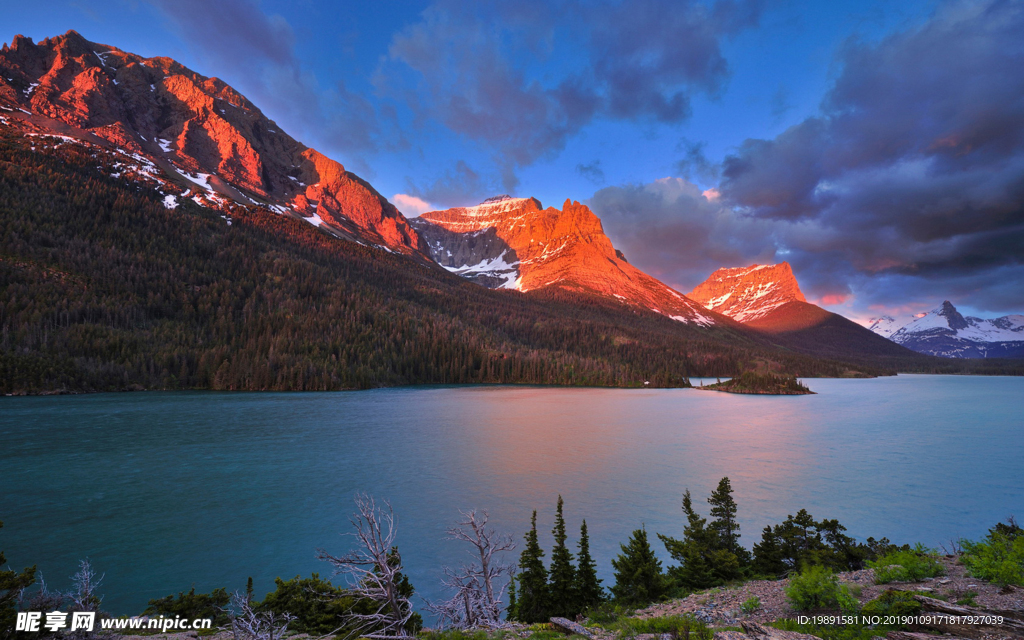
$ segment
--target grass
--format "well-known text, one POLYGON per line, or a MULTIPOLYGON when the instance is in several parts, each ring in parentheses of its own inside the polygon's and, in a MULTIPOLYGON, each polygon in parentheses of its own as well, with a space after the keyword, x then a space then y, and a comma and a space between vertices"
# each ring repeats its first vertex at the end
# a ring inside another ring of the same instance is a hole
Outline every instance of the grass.
POLYGON ((713 632, 703 623, 690 616, 667 616, 663 617, 641 619, 633 618, 624 618, 619 621, 617 630, 622 638, 633 638, 641 634, 667 634, 674 640, 712 640, 713 632))
POLYGON ((975 599, 979 594, 975 591, 971 590, 964 593, 957 599, 956 604, 966 606, 970 606, 974 607, 977 606, 975 599))

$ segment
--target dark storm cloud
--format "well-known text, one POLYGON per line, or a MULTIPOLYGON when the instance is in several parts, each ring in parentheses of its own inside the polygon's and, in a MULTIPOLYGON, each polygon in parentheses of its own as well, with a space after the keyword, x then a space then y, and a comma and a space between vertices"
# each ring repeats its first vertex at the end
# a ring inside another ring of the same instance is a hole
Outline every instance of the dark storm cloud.
MULTIPOLYGON (((770 140, 748 140, 723 162, 722 198, 747 217, 776 222, 780 237, 808 269, 837 289, 861 275, 928 280, 986 274, 1003 268, 1014 277, 1018 292, 1024 292, 1020 266, 1024 257, 1024 38, 1024 5, 1018 2, 944 3, 924 26, 888 36, 877 43, 849 42, 840 53, 841 70, 817 117, 810 118, 770 140)), ((976 306, 1005 310, 1008 296, 969 292, 976 306)), ((1014 305, 1024 307, 1024 293, 1018 293, 1014 305)))
POLYGON ((633 264, 683 291, 688 291, 719 267, 745 265, 755 261, 768 262, 775 260, 776 247, 772 236, 776 225, 772 222, 742 217, 716 200, 713 192, 702 192, 695 184, 680 178, 665 178, 649 184, 608 187, 595 193, 588 203, 602 221, 606 233, 633 264))
POLYGON ((420 20, 393 37, 388 58, 377 72, 375 83, 381 93, 405 103, 419 118, 436 120, 454 132, 495 151, 505 188, 516 186, 515 170, 562 149, 568 139, 597 117, 676 123, 689 116, 691 96, 696 92, 717 93, 728 77, 728 67, 720 48, 722 39, 756 23, 761 11, 759 2, 639 0, 628 2, 548 2, 484 3, 445 0, 425 9, 420 20))

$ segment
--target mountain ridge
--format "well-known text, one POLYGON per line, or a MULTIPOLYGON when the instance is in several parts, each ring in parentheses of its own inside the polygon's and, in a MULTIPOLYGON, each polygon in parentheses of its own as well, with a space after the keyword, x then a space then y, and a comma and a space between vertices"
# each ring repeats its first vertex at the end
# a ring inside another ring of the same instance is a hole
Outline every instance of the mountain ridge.
POLYGON ((897 343, 920 353, 948 358, 1013 358, 1024 357, 1024 315, 1013 314, 991 319, 963 316, 949 300, 945 300, 942 304, 928 312, 898 319, 888 316, 870 320, 870 330, 897 343))
POLYGON ((473 207, 460 207, 428 212, 411 221, 426 241, 432 258, 448 270, 487 286, 529 292, 554 287, 576 292, 596 294, 635 308, 662 314, 679 322, 709 326, 731 324, 728 319, 709 310, 628 263, 606 235, 600 219, 585 205, 567 198, 561 208, 544 207, 538 199, 498 196, 473 207))
POLYGON ((403 216, 389 201, 341 164, 294 140, 239 92, 217 78, 201 75, 166 57, 144 58, 109 45, 90 42, 74 30, 35 44, 29 37, 17 36, 0 50, 0 105, 28 128, 108 144, 141 156, 166 171, 178 186, 219 203, 226 199, 241 205, 261 205, 320 226, 336 235, 426 259, 422 241, 403 216))

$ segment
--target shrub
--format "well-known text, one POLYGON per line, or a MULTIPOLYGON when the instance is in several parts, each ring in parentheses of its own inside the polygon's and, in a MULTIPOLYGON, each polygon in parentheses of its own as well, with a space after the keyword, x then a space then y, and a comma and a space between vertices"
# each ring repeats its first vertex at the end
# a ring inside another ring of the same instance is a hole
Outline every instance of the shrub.
POLYGON ((177 617, 194 619, 201 618, 212 618, 214 626, 226 626, 230 620, 225 610, 230 600, 230 596, 224 588, 218 588, 209 593, 195 593, 195 586, 187 593, 179 592, 177 596, 169 595, 163 598, 149 600, 147 608, 143 611, 143 615, 162 615, 169 618, 177 617))
POLYGON ((962 541, 963 554, 961 560, 971 575, 1004 586, 1011 585, 1024 586, 1024 535, 1016 535, 993 529, 985 540, 978 542, 962 541))
POLYGON ((758 596, 752 596, 752 597, 743 602, 740 607, 743 612, 749 614, 754 612, 761 608, 761 602, 758 596))
POLYGON ((589 623, 601 626, 611 625, 618 622, 632 613, 632 609, 626 607, 622 605, 610 602, 605 602, 588 610, 586 616, 589 623))
POLYGON ((298 576, 290 580, 275 579, 276 589, 266 595, 262 603, 257 606, 258 610, 277 614, 288 613, 296 617, 289 626, 291 630, 318 635, 324 635, 336 630, 344 625, 344 617, 356 601, 342 589, 320 578, 316 572, 309 578, 302 578, 298 576))
POLYGON ((916 601, 911 593, 903 591, 888 589, 876 598, 866 603, 861 610, 861 616, 908 616, 915 615, 921 610, 922 606, 920 602, 916 601))
POLYGON ((961 595, 959 599, 957 599, 956 604, 960 605, 969 606, 978 606, 974 598, 979 595, 977 591, 968 591, 961 595))
POLYGON ((714 634, 705 624, 691 616, 669 616, 663 617, 641 619, 635 618, 622 619, 617 626, 622 636, 629 638, 644 634, 668 635, 674 640, 712 640, 714 634))
POLYGON ((855 612, 858 604, 846 585, 839 585, 837 576, 832 570, 821 566, 809 566, 798 575, 791 578, 789 584, 785 589, 789 601, 797 610, 810 610, 832 608, 838 608, 846 612, 855 612))
POLYGON ((919 543, 912 549, 901 549, 889 552, 881 556, 875 561, 868 561, 867 565, 875 571, 875 584, 887 584, 891 582, 905 582, 909 581, 918 582, 928 577, 935 577, 944 573, 944 569, 935 551, 925 548, 919 543))

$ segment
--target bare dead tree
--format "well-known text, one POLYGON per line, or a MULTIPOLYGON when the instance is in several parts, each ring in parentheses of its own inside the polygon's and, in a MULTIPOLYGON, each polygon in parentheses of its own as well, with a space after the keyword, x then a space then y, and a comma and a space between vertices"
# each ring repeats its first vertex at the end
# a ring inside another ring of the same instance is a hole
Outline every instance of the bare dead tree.
POLYGON ((250 595, 235 591, 232 596, 228 614, 231 620, 231 629, 234 640, 282 640, 288 626, 296 617, 290 614, 276 614, 272 612, 258 612, 253 609, 250 595))
POLYGON ((357 540, 356 548, 343 556, 334 556, 321 549, 317 549, 317 557, 335 566, 334 576, 345 575, 349 583, 348 594, 354 597, 357 604, 349 611, 348 621, 352 623, 352 635, 368 638, 413 638, 410 622, 414 613, 408 597, 402 593, 402 562, 395 541, 397 533, 395 516, 390 503, 386 501, 381 509, 372 497, 361 493, 355 500, 357 511, 350 519, 355 529, 352 534, 357 540), (355 606, 371 602, 370 613, 356 611, 355 606))
POLYGON ((65 595, 71 602, 71 610, 76 611, 98 611, 103 597, 96 593, 105 575, 97 576, 88 559, 80 560, 78 572, 72 576, 72 589, 65 595))
POLYGON ((460 512, 463 518, 456 526, 447 529, 448 539, 463 541, 473 546, 474 563, 462 567, 457 571, 444 567, 444 585, 456 593, 449 600, 437 604, 429 603, 427 608, 438 616, 440 624, 457 628, 492 627, 501 626, 501 618, 504 608, 501 601, 508 582, 499 582, 503 576, 512 576, 515 564, 503 563, 495 555, 514 550, 516 546, 509 534, 499 534, 493 529, 487 527, 489 517, 487 512, 470 511, 460 512))

